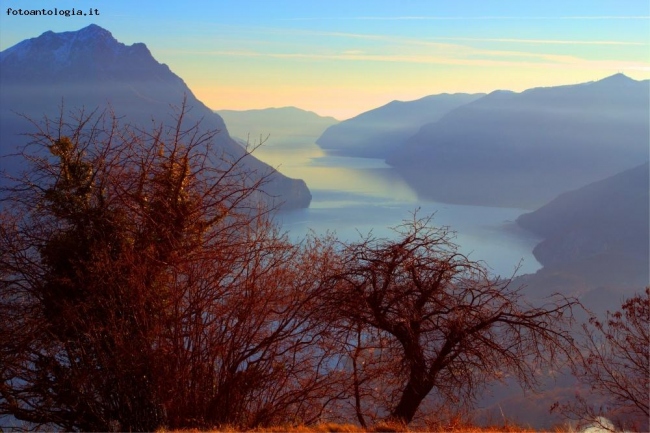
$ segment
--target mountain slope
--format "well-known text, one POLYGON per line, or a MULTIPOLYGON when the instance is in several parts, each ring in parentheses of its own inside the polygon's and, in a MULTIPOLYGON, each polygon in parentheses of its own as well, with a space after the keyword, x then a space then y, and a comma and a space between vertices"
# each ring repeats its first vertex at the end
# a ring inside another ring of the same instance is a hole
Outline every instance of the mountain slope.
POLYGON ((498 91, 452 111, 437 122, 428 124, 408 140, 404 148, 394 153, 387 159, 421 195, 443 201, 476 204, 535 208, 549 201, 559 194, 635 166, 648 159, 649 125, 649 81, 636 81, 620 74, 602 80, 578 85, 531 89, 521 93, 498 91))
MULTIPOLYGON (((185 114, 183 126, 188 127, 200 121, 202 130, 219 130, 214 143, 234 160, 244 155, 244 150, 232 140, 222 119, 197 99, 184 82, 165 65, 157 62, 144 44, 138 43, 127 46, 114 39, 110 32, 96 25, 91 25, 78 31, 61 33, 47 32, 38 37, 23 41, 0 53, 0 137, 2 144, 2 153, 9 153, 26 141, 20 134, 33 130, 33 125, 16 112, 37 121, 46 116, 51 119, 57 119, 62 105, 64 113, 83 108, 87 111, 109 107, 126 122, 146 129, 151 127, 153 118, 156 124, 173 121, 173 106, 180 106, 185 98, 190 111, 185 114)), ((245 156, 243 164, 256 177, 268 175, 268 183, 263 187, 272 205, 283 204, 285 208, 307 207, 312 197, 303 181, 287 178, 252 156, 245 156)), ((14 170, 16 162, 4 158, 0 163, 4 169, 14 170)))
POLYGON ((633 257, 645 258, 644 262, 648 264, 649 211, 650 203, 649 194, 650 184, 649 163, 642 165, 573 191, 562 194, 546 205, 533 212, 521 215, 516 221, 519 225, 545 238, 533 251, 537 259, 544 266, 564 264, 568 262, 587 259, 596 256, 618 254, 633 257))
POLYGON ((546 238, 534 248, 535 258, 545 266, 535 274, 520 277, 516 283, 526 284, 528 292, 541 296, 551 291, 580 295, 582 303, 593 311, 600 313, 618 306, 623 295, 628 296, 649 284, 649 270, 650 180, 649 163, 646 163, 579 189, 562 194, 546 205, 533 212, 522 215, 516 220, 519 225, 546 238))
POLYGON ((380 158, 385 158, 393 151, 400 148, 404 141, 417 132, 422 125, 435 121, 450 111, 462 105, 474 101, 483 94, 441 94, 428 96, 414 101, 394 101, 344 121, 327 129, 316 142, 324 150, 343 156, 350 156, 380 158))

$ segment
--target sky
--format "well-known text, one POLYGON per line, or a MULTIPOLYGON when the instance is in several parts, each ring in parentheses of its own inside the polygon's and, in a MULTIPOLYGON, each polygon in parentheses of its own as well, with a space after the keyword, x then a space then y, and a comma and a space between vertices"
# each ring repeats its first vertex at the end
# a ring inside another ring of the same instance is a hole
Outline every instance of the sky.
POLYGON ((186 82, 195 95, 210 108, 239 110, 293 106, 342 120, 395 100, 413 100, 430 94, 488 92, 499 89, 519 91, 534 87, 571 84, 597 80, 621 72, 635 79, 650 79, 650 1, 646 0, 344 0, 313 1, 299 0, 189 0, 179 1, 113 0, 0 0, 0 51, 51 29, 55 32, 77 30, 93 23, 108 29, 118 41, 128 44, 144 42, 158 61, 166 64, 186 82), (10 9, 98 10, 99 16, 24 16, 6 12, 10 9))

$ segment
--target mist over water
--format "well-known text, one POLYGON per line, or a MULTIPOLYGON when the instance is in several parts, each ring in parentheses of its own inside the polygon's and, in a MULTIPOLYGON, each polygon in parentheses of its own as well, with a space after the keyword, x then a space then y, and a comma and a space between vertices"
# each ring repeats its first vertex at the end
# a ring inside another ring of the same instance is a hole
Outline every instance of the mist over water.
POLYGON ((418 215, 422 217, 435 213, 433 224, 437 226, 447 226, 456 233, 454 240, 460 247, 460 251, 471 259, 483 261, 496 274, 509 278, 520 264, 517 274, 532 273, 541 267, 532 254, 533 247, 541 240, 515 225, 514 220, 526 210, 519 209, 458 205, 421 200, 393 169, 380 159, 340 157, 326 154, 316 144, 271 145, 255 150, 255 156, 277 168, 287 176, 304 179, 311 190, 313 198, 309 208, 282 212, 277 215, 277 219, 293 239, 301 239, 311 230, 320 235, 334 231, 341 240, 354 241, 371 232, 375 237, 391 237, 396 234, 389 228, 400 225, 403 220, 412 218, 412 213, 419 208, 418 215))

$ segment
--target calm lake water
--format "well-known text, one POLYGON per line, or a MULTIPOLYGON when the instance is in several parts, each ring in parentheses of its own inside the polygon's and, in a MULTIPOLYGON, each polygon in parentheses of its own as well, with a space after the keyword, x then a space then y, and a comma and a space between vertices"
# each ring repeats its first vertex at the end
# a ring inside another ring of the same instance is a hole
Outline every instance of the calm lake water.
POLYGON ((517 209, 447 204, 421 200, 416 195, 394 170, 380 159, 352 158, 327 155, 316 144, 267 146, 256 150, 254 155, 275 167, 288 176, 305 180, 311 191, 313 198, 309 209, 281 212, 277 219, 293 238, 299 239, 312 230, 317 234, 324 234, 329 231, 334 232, 343 240, 357 240, 371 231, 377 237, 390 237, 395 235, 390 228, 398 225, 418 208, 418 216, 424 216, 434 213, 433 224, 439 226, 447 226, 456 233, 454 242, 460 246, 460 251, 474 260, 483 260, 496 275, 511 276, 520 263, 518 274, 533 273, 541 267, 532 254, 533 247, 541 240, 516 226, 513 221, 525 210, 517 209))

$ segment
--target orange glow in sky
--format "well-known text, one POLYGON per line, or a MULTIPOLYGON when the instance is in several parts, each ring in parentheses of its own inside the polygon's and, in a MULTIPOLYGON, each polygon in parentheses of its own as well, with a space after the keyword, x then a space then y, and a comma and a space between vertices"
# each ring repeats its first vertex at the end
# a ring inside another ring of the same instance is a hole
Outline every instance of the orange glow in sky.
MULTIPOLYGON (((501 89, 519 91, 533 87, 569 84, 597 80, 621 72, 635 79, 650 79, 650 3, 646 0, 590 0, 533 2, 508 0, 466 0, 455 2, 419 1, 350 1, 308 2, 293 0, 266 2, 250 0, 226 1, 191 0, 180 2, 97 0, 93 6, 99 9, 101 15, 89 17, 16 17, 0 13, 0 51, 49 30, 64 31, 77 30, 91 23, 105 27, 119 41, 125 43, 144 42, 159 62, 165 63, 185 81, 198 98, 211 108, 243 110, 271 107, 294 106, 342 120, 394 100, 411 100, 438 93, 485 92, 501 89)), ((48 0, 30 0, 31 8, 52 7, 48 0)), ((74 0, 59 0, 57 8, 75 7, 74 0)))

